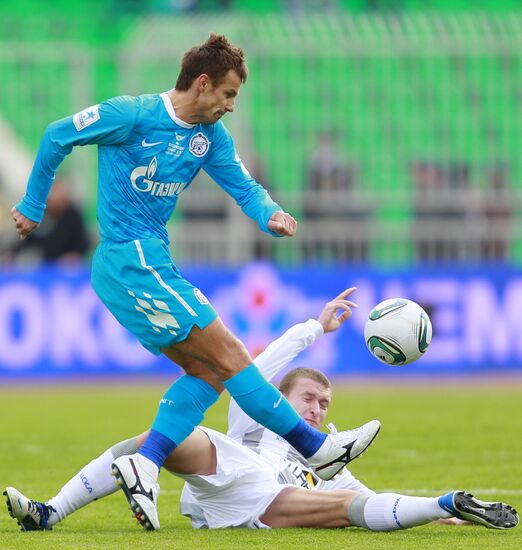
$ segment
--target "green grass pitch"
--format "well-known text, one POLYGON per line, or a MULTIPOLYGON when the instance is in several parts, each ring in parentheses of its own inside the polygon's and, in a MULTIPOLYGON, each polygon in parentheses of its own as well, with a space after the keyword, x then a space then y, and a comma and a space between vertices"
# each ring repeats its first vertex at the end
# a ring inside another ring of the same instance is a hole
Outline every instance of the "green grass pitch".
MULTIPOLYGON (((522 385, 521 381, 510 384, 479 384, 410 386, 406 385, 380 386, 371 384, 336 387, 329 419, 340 427, 357 425, 371 418, 379 418, 383 424, 381 434, 368 452, 352 464, 352 472, 376 491, 394 491, 420 495, 437 495, 451 489, 468 489, 480 498, 507 501, 522 512, 522 385)), ((283 549, 290 548, 367 549, 522 549, 522 526, 508 532, 492 531, 476 526, 446 526, 434 525, 389 533, 373 533, 358 529, 332 530, 256 530, 194 531, 177 510, 181 481, 164 472, 160 478, 162 490, 158 504, 162 526, 160 532, 145 532, 135 523, 120 492, 80 510, 50 532, 22 533, 3 505, 0 509, 0 549, 144 549, 169 548, 192 549, 283 549)), ((150 423, 164 385, 148 383, 120 386, 113 382, 103 385, 84 385, 26 387, 14 386, 0 388, 0 478, 1 488, 11 484, 30 496, 43 500, 49 498, 85 463, 116 442, 146 429, 150 423)), ((227 400, 223 398, 208 414, 206 424, 217 429, 225 429, 227 400)))

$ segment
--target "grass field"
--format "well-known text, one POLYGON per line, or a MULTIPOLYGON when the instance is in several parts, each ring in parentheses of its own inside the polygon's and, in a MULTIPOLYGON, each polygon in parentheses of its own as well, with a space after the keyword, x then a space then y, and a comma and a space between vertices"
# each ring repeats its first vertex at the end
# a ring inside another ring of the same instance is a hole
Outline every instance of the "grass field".
MULTIPOLYGON (((522 385, 520 381, 507 385, 485 384, 450 386, 403 386, 375 387, 364 385, 337 387, 329 418, 340 426, 355 425, 374 417, 382 420, 383 430, 369 452, 352 464, 352 472, 376 491, 394 491, 420 495, 437 495, 454 488, 465 488, 486 499, 507 501, 522 511, 522 385)), ((327 548, 331 550, 349 548, 366 549, 515 549, 522 549, 522 526, 509 532, 492 531, 476 526, 429 526, 393 533, 373 533, 358 529, 336 530, 259 530, 194 531, 177 510, 181 481, 163 472, 160 478, 162 489, 159 506, 162 529, 158 532, 144 532, 135 524, 121 492, 82 509, 49 532, 22 533, 4 508, 0 508, 0 549, 121 549, 136 548, 245 549, 327 548)), ((163 387, 159 384, 86 386, 79 383, 75 386, 47 387, 0 387, 1 436, 0 441, 0 487, 12 485, 34 498, 44 500, 53 495, 82 465, 114 443, 148 427, 163 387)), ((208 413, 206 425, 225 430, 227 401, 223 399, 208 413)))

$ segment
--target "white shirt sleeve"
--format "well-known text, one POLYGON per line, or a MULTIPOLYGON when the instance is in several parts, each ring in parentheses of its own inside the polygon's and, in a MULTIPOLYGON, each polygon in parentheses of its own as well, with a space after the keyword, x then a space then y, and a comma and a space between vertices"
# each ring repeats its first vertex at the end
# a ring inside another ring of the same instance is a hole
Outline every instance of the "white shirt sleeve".
MULTIPOLYGON (((266 379, 270 381, 274 376, 282 370, 300 353, 309 346, 319 337, 323 335, 324 331, 322 326, 316 319, 310 319, 304 323, 297 324, 289 329, 284 334, 269 345, 264 352, 257 357, 254 362, 266 379)), ((235 401, 231 399, 229 408, 228 421, 228 437, 241 441, 244 434, 251 431, 257 423, 242 411, 235 401)))

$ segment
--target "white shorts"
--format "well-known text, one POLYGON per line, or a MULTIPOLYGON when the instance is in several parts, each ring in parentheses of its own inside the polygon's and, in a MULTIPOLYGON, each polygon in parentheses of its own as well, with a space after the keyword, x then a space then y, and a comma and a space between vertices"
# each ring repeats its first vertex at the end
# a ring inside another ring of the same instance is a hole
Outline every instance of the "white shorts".
POLYGON ((194 528, 227 528, 231 527, 254 528, 265 528, 269 527, 259 519, 279 493, 287 487, 295 488, 295 485, 281 484, 277 481, 278 470, 270 462, 250 449, 239 444, 223 434, 208 428, 198 427, 206 433, 216 449, 217 457, 217 472, 213 475, 179 475, 186 480, 180 502, 180 512, 190 518, 194 528))

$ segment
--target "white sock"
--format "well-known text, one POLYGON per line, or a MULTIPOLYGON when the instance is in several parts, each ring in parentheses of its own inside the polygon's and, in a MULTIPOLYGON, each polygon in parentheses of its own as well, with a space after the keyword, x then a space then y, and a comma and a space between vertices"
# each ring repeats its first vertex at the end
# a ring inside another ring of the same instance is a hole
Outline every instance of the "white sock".
POLYGON ((372 496, 367 500, 364 509, 364 519, 367 525, 367 528, 373 531, 388 531, 407 528, 425 524, 437 519, 452 517, 451 514, 442 509, 438 504, 438 498, 426 497, 415 497, 402 495, 391 493, 384 493, 372 496))
POLYGON ((72 478, 65 484, 57 495, 46 502, 56 510, 49 515, 48 526, 54 525, 78 509, 96 500, 109 495, 117 491, 118 487, 111 473, 111 463, 119 456, 136 452, 135 438, 120 443, 107 450, 101 455, 86 465, 72 478))

